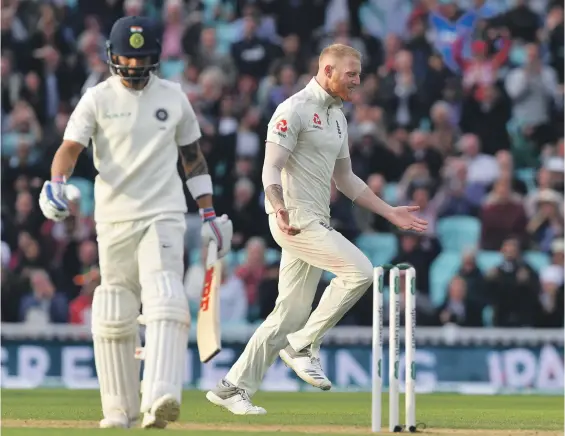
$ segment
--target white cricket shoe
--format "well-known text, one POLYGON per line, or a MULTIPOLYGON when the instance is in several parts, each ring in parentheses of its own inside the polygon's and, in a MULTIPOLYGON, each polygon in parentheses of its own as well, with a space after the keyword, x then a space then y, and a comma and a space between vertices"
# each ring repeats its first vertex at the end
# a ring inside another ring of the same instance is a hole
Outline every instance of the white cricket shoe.
POLYGON ((327 378, 322 369, 320 359, 312 355, 309 347, 297 352, 289 345, 287 347, 279 352, 279 356, 287 366, 294 370, 299 377, 307 383, 322 390, 330 390, 332 385, 329 379, 327 378))
POLYGON ((101 429, 120 428, 125 429, 130 428, 131 424, 130 420, 125 413, 116 412, 116 413, 104 418, 100 421, 99 426, 101 429))
POLYGON ((238 387, 223 379, 216 388, 207 392, 206 397, 211 403, 224 408, 236 415, 263 415, 267 413, 265 409, 261 407, 255 406, 251 403, 249 396, 245 390, 238 387))
POLYGON ((149 412, 145 413, 142 422, 141 427, 146 429, 151 428, 163 429, 167 426, 168 422, 173 422, 178 420, 180 413, 180 404, 172 395, 167 394, 155 401, 149 412))

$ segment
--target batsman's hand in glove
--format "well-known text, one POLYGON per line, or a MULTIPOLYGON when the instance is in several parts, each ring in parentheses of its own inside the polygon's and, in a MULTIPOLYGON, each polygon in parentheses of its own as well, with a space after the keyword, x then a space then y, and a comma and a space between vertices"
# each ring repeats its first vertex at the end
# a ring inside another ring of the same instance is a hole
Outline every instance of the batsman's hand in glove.
POLYGON ((40 194, 39 201, 40 209, 46 218, 55 221, 62 221, 70 214, 66 194, 66 185, 64 180, 55 180, 45 182, 40 194))
POLYGON ((208 211, 204 210, 202 213, 203 223, 201 233, 202 242, 206 247, 212 239, 217 243, 218 249, 218 258, 224 257, 231 249, 231 243, 233 235, 233 225, 231 220, 225 214, 218 218, 213 211, 208 211))

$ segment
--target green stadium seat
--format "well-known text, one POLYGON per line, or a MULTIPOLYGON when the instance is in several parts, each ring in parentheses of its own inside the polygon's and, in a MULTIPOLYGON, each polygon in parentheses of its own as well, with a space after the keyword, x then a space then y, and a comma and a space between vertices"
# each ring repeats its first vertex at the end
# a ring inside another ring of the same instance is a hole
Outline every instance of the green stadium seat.
POLYGON ((459 253, 451 252, 442 252, 433 262, 430 268, 430 299, 433 305, 437 307, 443 303, 447 294, 448 287, 451 280, 458 272, 461 265, 461 256, 459 253))
POLYGON ((388 263, 396 256, 398 249, 398 244, 396 236, 391 233, 374 233, 372 234, 364 234, 358 237, 356 241, 356 244, 365 255, 367 256, 374 266, 376 266, 388 263))
POLYGON ((538 273, 539 273, 541 269, 551 264, 551 260, 549 255, 543 252, 533 251, 526 251, 524 254, 524 258, 529 265, 538 273))
POLYGON ((443 250, 460 252, 469 248, 474 248, 479 245, 481 230, 481 223, 477 218, 469 216, 453 216, 439 219, 436 226, 436 231, 442 246, 443 250))

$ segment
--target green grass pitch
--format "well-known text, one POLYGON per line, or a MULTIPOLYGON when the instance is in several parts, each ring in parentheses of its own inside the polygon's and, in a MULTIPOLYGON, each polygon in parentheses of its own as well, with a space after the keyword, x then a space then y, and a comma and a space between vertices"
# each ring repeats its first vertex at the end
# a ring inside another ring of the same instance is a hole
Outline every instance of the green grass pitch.
MULTIPOLYGON (((267 409, 268 415, 251 417, 233 415, 207 402, 202 391, 185 391, 180 422, 169 427, 168 433, 213 436, 222 435, 231 436, 251 434, 255 436, 279 433, 283 436, 298 435, 349 435, 370 434, 370 410, 371 398, 369 393, 304 392, 300 393, 259 393, 254 398, 255 403, 267 409)), ((420 425, 419 432, 426 435, 513 436, 534 436, 563 435, 563 397, 523 396, 472 396, 441 394, 417 395, 417 420, 420 425)), ((82 436, 99 435, 109 436, 129 434, 123 430, 98 430, 97 425, 100 415, 100 407, 98 391, 76 391, 51 389, 21 391, 13 390, 2 390, 2 436, 63 436, 78 435, 82 436)), ((388 409, 388 397, 383 395, 382 425, 387 427, 388 409)), ((401 417, 403 413, 403 398, 401 398, 401 417)), ((138 433, 142 430, 129 430, 138 433)))

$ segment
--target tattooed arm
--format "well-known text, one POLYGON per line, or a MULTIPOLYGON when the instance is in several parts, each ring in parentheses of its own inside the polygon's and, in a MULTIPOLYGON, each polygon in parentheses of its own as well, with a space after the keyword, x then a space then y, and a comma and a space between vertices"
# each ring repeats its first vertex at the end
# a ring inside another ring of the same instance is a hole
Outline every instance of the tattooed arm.
POLYGON ((56 152, 52 162, 51 171, 51 178, 54 179, 60 178, 66 180, 71 176, 79 156, 85 147, 81 144, 77 142, 69 140, 64 140, 63 142, 56 152))
POLYGON ((266 146, 264 164, 262 172, 262 179, 265 190, 266 197, 275 212, 286 207, 285 205, 282 186, 281 173, 289 157, 291 152, 287 149, 279 145, 272 142, 267 142, 266 146))
POLYGON ((200 148, 199 141, 192 142, 194 143, 179 147, 184 170, 187 180, 187 184, 200 209, 208 209, 213 208, 212 192, 201 194, 199 190, 191 189, 191 185, 193 185, 203 178, 201 176, 209 176, 208 167, 206 160, 200 148))

